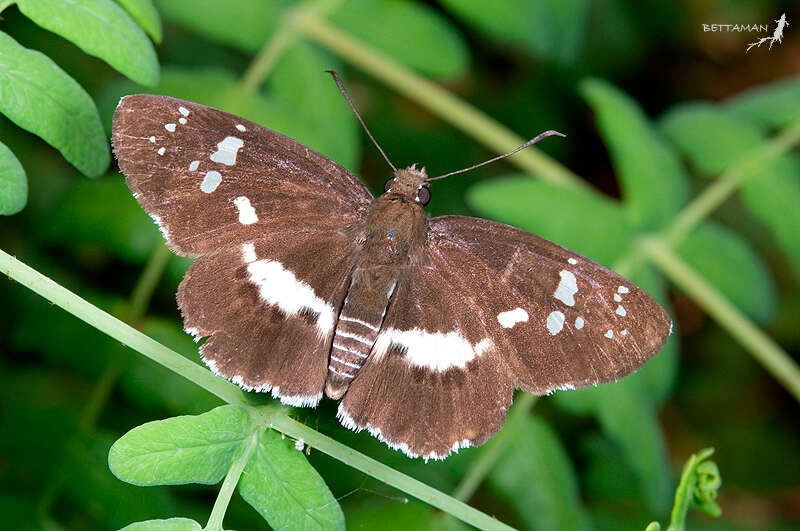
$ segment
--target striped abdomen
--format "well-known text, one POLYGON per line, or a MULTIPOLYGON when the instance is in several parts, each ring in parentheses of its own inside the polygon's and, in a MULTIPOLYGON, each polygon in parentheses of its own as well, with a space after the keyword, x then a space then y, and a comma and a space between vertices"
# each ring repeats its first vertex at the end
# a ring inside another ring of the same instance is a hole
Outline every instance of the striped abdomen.
POLYGON ((344 305, 340 313, 331 348, 326 385, 326 394, 334 400, 343 396, 351 382, 366 360, 379 333, 388 304, 396 282, 394 276, 389 268, 355 269, 344 305))

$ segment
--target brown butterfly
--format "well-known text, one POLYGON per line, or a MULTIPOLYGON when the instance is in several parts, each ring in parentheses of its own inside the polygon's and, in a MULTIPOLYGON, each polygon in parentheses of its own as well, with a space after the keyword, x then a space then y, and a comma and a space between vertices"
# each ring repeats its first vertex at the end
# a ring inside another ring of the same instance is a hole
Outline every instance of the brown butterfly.
POLYGON ((355 176, 326 157, 282 135, 231 114, 194 103, 162 96, 137 95, 122 98, 114 115, 113 144, 119 164, 135 197, 160 226, 169 246, 180 255, 197 258, 179 287, 178 301, 187 331, 200 341, 202 358, 212 371, 248 390, 267 392, 293 406, 316 406, 324 395, 341 400, 337 415, 346 428, 367 431, 412 457, 443 458, 460 448, 482 444, 502 427, 515 387, 538 395, 616 380, 634 371, 660 350, 672 327, 669 316, 646 292, 604 267, 547 240, 515 228, 482 219, 459 216, 426 217, 423 207, 431 197, 425 169, 395 169, 383 195, 375 198, 355 176))

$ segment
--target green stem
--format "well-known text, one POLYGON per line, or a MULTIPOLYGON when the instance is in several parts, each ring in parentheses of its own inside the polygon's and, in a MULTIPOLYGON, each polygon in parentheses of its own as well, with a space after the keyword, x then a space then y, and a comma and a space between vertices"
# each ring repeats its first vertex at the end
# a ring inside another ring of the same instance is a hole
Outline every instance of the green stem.
MULTIPOLYGON (((78 443, 78 439, 81 435, 86 436, 96 423, 107 402, 116 381, 125 366, 126 357, 122 352, 115 351, 109 360, 100 378, 95 385, 81 413, 78 425, 80 431, 71 437, 65 448, 69 449, 74 448, 78 443)), ((169 251, 165 246, 160 244, 152 253, 131 294, 128 307, 125 312, 128 321, 135 324, 144 314, 157 284, 162 274, 170 255, 169 251)), ((64 486, 65 476, 60 473, 55 473, 46 487, 42 489, 38 504, 40 514, 45 515, 49 514, 51 506, 58 498, 64 486)), ((55 468, 61 471, 64 467, 64 456, 55 468)))
POLYGON ((149 259, 139 277, 137 283, 131 293, 127 313, 125 320, 131 324, 134 324, 144 316, 153 294, 163 274, 171 255, 170 251, 162 242, 157 245, 150 255, 149 259))
MULTIPOLYGON (((457 499, 465 502, 469 500, 502 455, 507 445, 507 438, 504 434, 512 432, 507 429, 497 434, 481 451, 477 458, 472 461, 470 466, 452 495, 457 499)), ((509 425, 515 423, 517 419, 528 415, 538 398, 537 396, 529 393, 524 393, 517 401, 510 412, 506 424, 509 425)))
POLYGON ((403 474, 328 437, 303 424, 283 415, 276 415, 271 422, 272 427, 293 438, 301 438, 312 447, 356 469, 446 512, 459 519, 480 529, 493 530, 508 530, 512 528, 482 512, 415 479, 403 474))
MULTIPOLYGON (((500 153, 509 152, 526 141, 482 112, 462 101, 444 89, 398 64, 388 57, 330 25, 320 17, 306 14, 296 20, 306 35, 375 77, 404 95, 460 129, 492 150, 500 153)), ((578 176, 536 148, 528 148, 509 158, 509 162, 538 177, 549 182, 566 186, 588 186, 578 176)))
POLYGON ((204 529, 206 531, 223 531, 223 520, 231 498, 250 456, 258 441, 259 430, 255 430, 251 436, 242 454, 232 463, 224 480, 214 504, 210 517, 204 529))
POLYGON ((649 259, 676 285, 687 293, 697 303, 724 329, 740 343, 800 402, 800 370, 789 355, 702 277, 693 270, 663 242, 659 238, 650 237, 642 240, 641 244, 649 259))
POLYGON ((758 148, 750 151, 730 167, 688 205, 681 212, 663 233, 666 242, 673 246, 678 243, 715 209, 743 184, 755 174, 757 170, 781 154, 800 143, 800 120, 798 120, 758 148))
MULTIPOLYGON (((94 327, 205 389, 228 403, 252 408, 239 388, 217 376, 96 307, 4 252, 0 249, 0 272, 15 280, 94 327)), ((510 529, 508 526, 469 506, 412 478, 390 468, 320 433, 281 414, 272 419, 272 427, 295 438, 302 438, 316 448, 339 460, 440 509, 444 510, 468 523, 484 529, 510 529)))
POLYGON ((0 271, 99 330, 175 372, 183 376, 229 403, 242 405, 246 403, 246 399, 238 387, 215 376, 207 370, 164 346, 104 311, 94 306, 35 270, 0 250, 0 271))
POLYGON ((283 17, 278 29, 272 35, 252 61, 243 75, 239 85, 242 90, 247 93, 255 93, 265 81, 288 47, 294 43, 301 32, 297 22, 307 16, 323 16, 336 8, 342 0, 322 0, 315 2, 308 2, 301 4, 298 8, 289 9, 283 17))

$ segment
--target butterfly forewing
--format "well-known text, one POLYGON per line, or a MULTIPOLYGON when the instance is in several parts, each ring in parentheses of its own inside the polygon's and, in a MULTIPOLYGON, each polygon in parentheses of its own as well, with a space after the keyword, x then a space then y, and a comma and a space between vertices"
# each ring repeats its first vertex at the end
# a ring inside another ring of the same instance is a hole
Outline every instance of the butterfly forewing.
POLYGON ((185 255, 198 256, 234 243, 252 240, 265 232, 338 229, 360 219, 373 197, 359 180, 342 167, 314 151, 284 136, 236 116, 198 104, 163 96, 135 95, 122 98, 115 112, 113 130, 114 150, 129 187, 142 205, 157 222, 173 250, 185 255))
MULTIPOLYGON (((503 350, 503 358, 514 374, 516 386, 538 394, 548 393, 555 389, 573 388, 615 380, 639 367, 660 350, 671 330, 671 320, 662 307, 645 292, 619 275, 584 257, 542 238, 512 227, 481 219, 452 216, 430 219, 429 230, 429 246, 444 257, 451 274, 460 276, 489 275, 491 288, 475 310, 486 321, 495 321, 509 346, 503 350), (473 259, 463 259, 466 250, 473 259)), ((470 287, 479 297, 483 287, 470 287)))

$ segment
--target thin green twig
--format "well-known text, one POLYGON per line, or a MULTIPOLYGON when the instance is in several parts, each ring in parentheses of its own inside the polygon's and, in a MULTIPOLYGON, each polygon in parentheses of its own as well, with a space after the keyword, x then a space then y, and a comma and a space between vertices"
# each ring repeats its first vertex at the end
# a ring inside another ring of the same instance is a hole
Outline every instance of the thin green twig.
POLYGON ((740 343, 800 402, 800 369, 788 354, 700 275, 691 268, 662 241, 656 237, 642 238, 641 245, 650 260, 676 285, 688 294, 724 329, 740 343))
MULTIPOLYGON (((465 502, 470 499, 502 455, 507 446, 507 437, 502 435, 512 430, 504 430, 485 445, 478 456, 471 462, 470 466, 452 495, 457 499, 465 502)), ((509 413, 506 424, 513 424, 520 418, 528 415, 539 397, 529 393, 523 393, 509 413)))
POLYGON ((747 153, 725 171, 709 186, 678 214, 663 233, 663 237, 667 243, 673 246, 680 241, 716 208, 749 179, 755 175, 757 170, 798 144, 800 140, 800 118, 761 146, 747 153))
MULTIPOLYGON (((297 18, 297 22, 306 35, 398 91, 404 95, 460 129, 495 152, 502 153, 509 152, 527 141, 474 107, 462 101, 446 90, 403 67, 390 58, 329 24, 321 17, 302 12, 297 18)), ((529 148, 509 157, 508 161, 546 181, 566 186, 588 186, 577 175, 542 152, 534 148, 529 148)))
POLYGON ((339 442, 316 431, 311 428, 284 415, 276 415, 271 424, 276 429, 295 439, 301 438, 312 447, 346 464, 417 498, 459 519, 480 529, 493 530, 508 530, 512 528, 496 519, 462 502, 358 452, 339 442))
POLYGON ((223 521, 231 498, 250 456, 258 441, 258 437, 260 430, 255 430, 251 436, 243 452, 231 465, 227 473, 216 499, 210 517, 203 531, 223 531, 223 521))
MULTIPOLYGON (((35 270, 0 250, 0 272, 15 280, 94 327, 217 396, 228 403, 252 408, 239 388, 224 380, 89 303, 35 270)), ((273 427, 295 438, 302 438, 314 447, 354 468, 362 471, 381 481, 445 511, 467 523, 483 529, 511 529, 506 525, 467 505, 410 477, 388 467, 282 414, 276 415, 272 422, 273 427)))
MULTIPOLYGON (((110 396, 116 381, 125 366, 126 355, 114 350, 100 378, 94 386, 88 399, 80 415, 78 425, 79 431, 71 437, 65 448, 69 451, 76 447, 79 436, 85 436, 91 431, 110 396)), ((131 294, 124 318, 133 324, 143 316, 158 282, 161 277, 170 255, 169 250, 160 242, 152 253, 131 294)), ((51 506, 58 498, 63 488, 67 476, 58 472, 41 492, 38 505, 41 516, 49 514, 51 506)), ((56 469, 61 470, 65 467, 63 455, 56 469)))
POLYGON ((271 36, 252 61, 243 75, 239 84, 240 88, 247 93, 255 93, 260 88, 284 53, 296 40, 301 32, 297 22, 305 16, 322 16, 334 10, 340 4, 342 0, 321 0, 321 1, 301 3, 298 7, 288 9, 277 29, 271 36))

